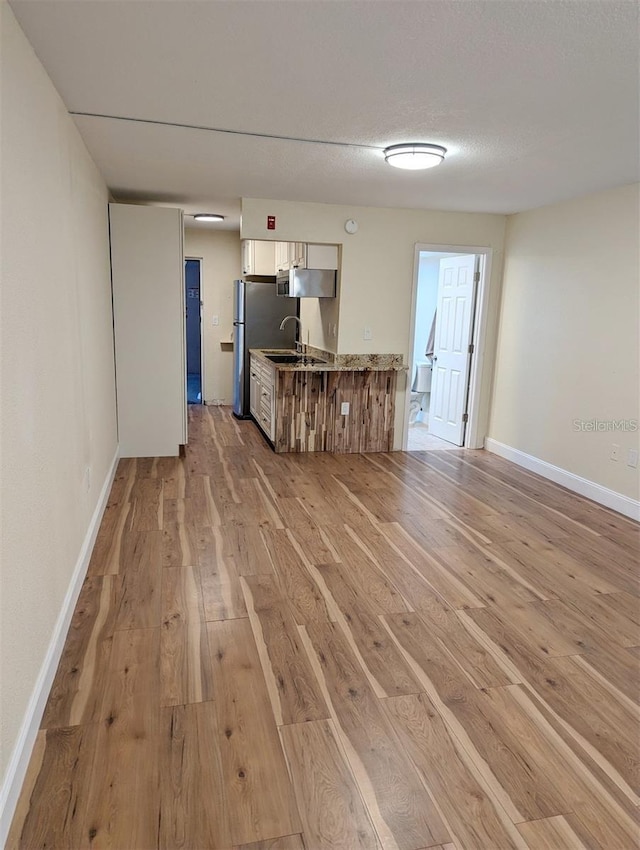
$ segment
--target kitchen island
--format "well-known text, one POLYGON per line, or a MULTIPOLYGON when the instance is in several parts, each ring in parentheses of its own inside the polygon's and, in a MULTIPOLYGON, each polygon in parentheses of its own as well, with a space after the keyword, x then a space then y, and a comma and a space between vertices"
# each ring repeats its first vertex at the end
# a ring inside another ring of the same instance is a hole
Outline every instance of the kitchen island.
POLYGON ((383 452, 392 451, 394 439, 394 413, 397 373, 406 369, 402 362, 402 355, 335 355, 321 350, 308 348, 305 353, 312 362, 274 362, 270 357, 280 361, 289 355, 293 358, 297 352, 255 349, 251 350, 251 414, 277 453, 326 451, 338 453, 383 452))

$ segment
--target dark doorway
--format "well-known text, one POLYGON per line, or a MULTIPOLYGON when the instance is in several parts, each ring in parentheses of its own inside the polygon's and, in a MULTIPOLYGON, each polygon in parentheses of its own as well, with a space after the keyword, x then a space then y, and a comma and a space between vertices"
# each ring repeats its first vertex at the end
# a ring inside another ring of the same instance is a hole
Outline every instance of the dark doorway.
POLYGON ((202 351, 201 328, 201 261, 197 259, 186 259, 185 264, 185 293, 186 315, 186 350, 187 372, 187 403, 192 404, 202 404, 202 351))

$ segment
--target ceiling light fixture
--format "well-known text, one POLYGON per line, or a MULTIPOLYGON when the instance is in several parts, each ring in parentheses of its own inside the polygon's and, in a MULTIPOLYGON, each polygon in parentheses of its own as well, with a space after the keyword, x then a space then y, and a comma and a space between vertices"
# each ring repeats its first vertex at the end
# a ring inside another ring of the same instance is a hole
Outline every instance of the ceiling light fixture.
POLYGON ((202 222, 218 222, 223 221, 225 217, 219 214, 205 213, 200 213, 193 216, 194 220, 202 222))
POLYGON ((434 167, 442 162, 447 151, 444 147, 432 144, 414 143, 405 143, 390 146, 384 149, 385 160, 392 166, 409 170, 419 170, 434 167))

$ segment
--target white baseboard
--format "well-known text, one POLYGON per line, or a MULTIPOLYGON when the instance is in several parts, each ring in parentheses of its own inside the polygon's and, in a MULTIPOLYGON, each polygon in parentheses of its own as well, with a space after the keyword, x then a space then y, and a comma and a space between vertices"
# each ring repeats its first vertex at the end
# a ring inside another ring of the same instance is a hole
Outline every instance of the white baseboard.
POLYGON ((622 514, 636 521, 640 521, 640 501, 632 499, 587 479, 495 440, 488 438, 484 441, 486 450, 498 455, 546 478, 568 489, 622 514))
POLYGON ((8 834, 46 704, 61 657, 73 613, 85 578, 93 548, 114 478, 119 458, 118 447, 103 485, 97 504, 90 522, 42 665, 33 690, 7 770, 0 792, 0 848, 5 846, 8 834))

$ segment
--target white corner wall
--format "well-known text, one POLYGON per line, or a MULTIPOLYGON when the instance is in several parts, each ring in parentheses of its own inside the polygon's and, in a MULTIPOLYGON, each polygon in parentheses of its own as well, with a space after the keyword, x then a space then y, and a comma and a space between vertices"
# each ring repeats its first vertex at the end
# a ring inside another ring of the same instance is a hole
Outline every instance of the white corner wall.
POLYGON ((204 378, 203 397, 206 403, 231 404, 233 399, 233 349, 229 346, 221 347, 221 341, 229 339, 233 330, 233 281, 241 276, 241 250, 239 233, 234 231, 217 231, 191 228, 185 229, 184 252, 186 258, 202 259, 201 273, 202 327, 202 341, 204 349, 204 378), (219 325, 213 326, 213 315, 219 316, 219 325))
MULTIPOLYGON (((241 238, 258 239, 273 238, 273 232, 266 229, 266 215, 275 215, 278 223, 277 238, 286 241, 316 242, 342 245, 337 353, 401 353, 408 364, 411 330, 411 310, 415 249, 416 243, 487 247, 493 249, 485 352, 480 387, 481 404, 479 413, 478 432, 484 434, 488 425, 490 389, 492 378, 503 256, 505 217, 501 215, 445 212, 405 209, 361 207, 242 198, 241 238), (357 234, 349 235, 344 230, 344 221, 351 218, 358 220, 359 228, 357 234), (365 326, 373 331, 371 340, 365 341, 362 336, 365 326)), ((395 426, 395 449, 401 449, 405 410, 406 377, 398 380, 395 426)))
POLYGON ((1 567, 0 627, 1 631, 0 760, 0 846, 3 841, 59 652, 112 474, 117 447, 107 215, 107 189, 62 102, 19 27, 8 4, 1 0, 1 266, 0 270, 1 404, 1 528, 0 545, 1 567))
POLYGON ((624 500, 638 500, 640 485, 638 470, 627 466, 628 450, 640 448, 638 428, 640 379, 639 368, 640 197, 638 185, 631 185, 519 214, 508 218, 499 338, 488 447, 607 504, 633 515, 632 504, 624 500), (602 423, 628 421, 630 430, 588 430, 613 427, 602 423), (610 459, 613 443, 620 446, 618 462, 610 459))

